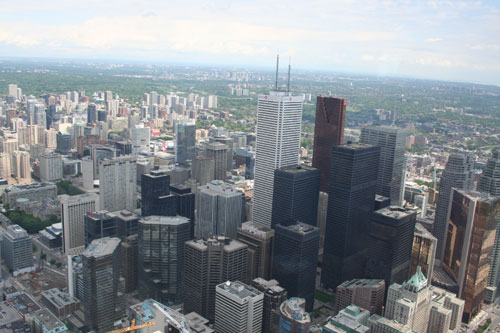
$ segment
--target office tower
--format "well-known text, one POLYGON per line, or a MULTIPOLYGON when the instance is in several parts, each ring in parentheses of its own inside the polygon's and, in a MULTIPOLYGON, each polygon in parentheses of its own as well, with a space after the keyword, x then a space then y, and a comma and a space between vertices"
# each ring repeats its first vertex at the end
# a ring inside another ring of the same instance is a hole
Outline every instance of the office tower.
POLYGON ((214 180, 206 185, 198 187, 197 192, 197 224, 195 233, 197 238, 213 235, 223 235, 235 239, 237 228, 241 225, 242 219, 242 193, 233 186, 225 183, 219 180, 214 180))
POLYGON ((206 149, 206 156, 214 160, 214 179, 219 180, 226 180, 227 162, 227 149, 228 149, 227 145, 220 143, 216 142, 214 143, 207 144, 206 149))
POLYGON ((30 153, 23 151, 15 151, 12 155, 13 164, 13 168, 12 172, 18 183, 21 184, 31 183, 31 172, 30 153))
POLYGON ((362 277, 364 273, 369 225, 374 206, 377 178, 377 170, 380 147, 363 144, 336 145, 332 151, 332 165, 330 181, 330 189, 328 197, 328 207, 323 260, 322 283, 325 288, 334 290, 338 285, 347 280, 362 277))
POLYGON ((377 194, 391 198, 391 205, 402 205, 402 198, 404 191, 404 177, 403 177, 405 162, 405 156, 406 130, 393 126, 368 126, 361 129, 361 133, 360 142, 368 144, 375 145, 380 147, 380 155, 378 168, 377 185, 377 194))
POLYGON ((467 190, 471 190, 473 186, 474 166, 474 160, 473 156, 464 154, 451 153, 441 176, 433 229, 432 233, 437 239, 436 259, 442 260, 444 255, 444 249, 448 233, 448 220, 449 204, 451 200, 452 188, 467 190))
POLYGON ((427 279, 430 286, 432 278, 435 259, 437 242, 436 238, 420 223, 416 223, 414 232, 409 274, 408 278, 414 275, 418 266, 420 266, 422 272, 427 279))
POLYGON ((311 324, 311 319, 309 313, 306 312, 306 300, 302 298, 292 297, 281 304, 280 308, 280 312, 279 333, 305 333, 309 332, 311 324))
POLYGON ((285 289, 280 286, 277 280, 266 280, 259 277, 255 279, 251 282, 252 286, 264 294, 264 300, 262 320, 262 333, 270 333, 278 331, 280 314, 279 309, 281 304, 287 299, 288 295, 285 289))
POLYGON ((247 245, 235 240, 224 237, 209 238, 196 240, 190 240, 185 243, 184 258, 184 311, 187 313, 194 311, 213 322, 215 317, 215 287, 219 284, 226 281, 246 281, 247 257, 247 245))
POLYGON ((382 310, 384 305, 385 289, 385 281, 382 279, 355 279, 353 280, 345 281, 336 288, 336 312, 338 312, 342 309, 352 304, 356 305, 369 310, 371 314, 382 314, 382 310))
POLYGON ((21 273, 29 272, 34 269, 33 260, 33 248, 31 239, 25 230, 17 224, 7 225, 5 232, 3 233, 2 248, 2 255, 5 265, 9 270, 15 276, 21 273))
POLYGON ((407 281, 402 284, 393 283, 388 290, 385 311, 385 317, 396 321, 409 327, 415 331, 421 333, 426 333, 429 319, 432 299, 432 294, 426 279, 418 266, 416 273, 407 281))
POLYGON ((131 211, 137 209, 136 186, 136 158, 126 156, 113 159, 107 159, 99 161, 99 187, 101 208, 110 211, 116 211, 125 209, 131 211))
POLYGON ((237 239, 241 242, 248 245, 248 282, 259 277, 267 280, 271 278, 272 260, 272 255, 274 243, 274 230, 260 224, 252 222, 244 222, 241 226, 237 228, 237 239))
POLYGON ((373 213, 370 225, 369 237, 367 246, 369 250, 367 257, 366 276, 370 278, 380 278, 385 280, 386 285, 390 285, 393 283, 401 283, 407 279, 410 266, 414 233, 416 221, 416 212, 406 208, 395 206, 389 206, 373 213))
POLYGON ((287 225, 275 225, 275 239, 273 259, 272 277, 280 282, 280 283, 287 291, 290 297, 303 297, 306 301, 306 307, 307 311, 312 311, 314 302, 314 296, 316 277, 316 270, 318 259, 320 232, 318 228, 299 222, 290 221, 287 225))
POLYGON ((58 198, 61 203, 61 219, 63 227, 63 253, 68 254, 75 255, 80 253, 83 249, 85 245, 85 225, 84 220, 87 213, 99 210, 99 198, 96 194, 91 193, 72 196, 62 195, 58 198))
POLYGON ((123 281, 120 277, 120 239, 107 237, 95 240, 86 248, 81 255, 82 261, 83 293, 82 306, 83 304, 85 325, 89 331, 93 330, 97 332, 111 331, 114 327, 114 322, 122 318, 125 314, 125 301, 123 291, 123 281))
POLYGON ((171 185, 170 188, 171 194, 176 197, 177 205, 177 214, 184 217, 188 218, 191 222, 192 226, 192 238, 194 238, 195 202, 195 194, 191 192, 191 188, 183 184, 176 185, 171 185))
POLYGON ((51 152, 47 152, 40 155, 39 159, 40 163, 40 177, 42 181, 54 182, 55 181, 63 179, 62 174, 63 169, 62 164, 62 158, 59 154, 51 152))
POLYGON ((194 123, 179 123, 175 125, 176 143, 176 163, 182 164, 186 164, 187 161, 191 161, 195 158, 196 154, 196 146, 195 148, 196 140, 195 136, 196 132, 196 128, 194 123))
POLYGON ((263 305, 264 294, 253 287, 238 281, 233 282, 227 281, 216 286, 215 319, 215 323, 214 327, 216 332, 227 333, 246 333, 261 332, 262 325, 263 305))
POLYGON ((227 160, 226 158, 227 166, 227 171, 233 170, 232 169, 233 165, 233 161, 234 151, 233 146, 234 144, 232 138, 225 136, 216 136, 214 139, 215 142, 218 142, 226 145, 227 147, 227 160))
POLYGON ((331 97, 317 96, 314 137, 313 154, 312 166, 320 170, 321 172, 320 190, 328 193, 329 189, 331 166, 331 152, 333 147, 339 145, 343 144, 344 131, 346 111, 346 99, 331 97))
POLYGON ((215 179, 215 161, 213 158, 205 156, 196 156, 192 162, 192 177, 197 180, 200 185, 204 185, 210 182, 215 179))
MULTIPOLYGON (((488 193, 493 196, 500 196, 500 149, 496 149, 492 152, 492 156, 489 158, 478 183, 477 190, 484 193, 488 193)), ((494 245, 491 254, 491 260, 486 292, 485 301, 489 303, 493 302, 497 296, 498 288, 500 285, 500 223, 497 223, 497 227, 494 245)))
POLYGON ((146 297, 150 297, 164 304, 179 304, 183 302, 184 264, 184 243, 191 239, 191 222, 187 218, 179 216, 148 216, 139 220, 138 240, 139 254, 138 253, 139 263, 138 267, 139 275, 139 292, 146 297))
POLYGON ((353 304, 351 304, 345 308, 340 310, 338 314, 338 317, 343 317, 359 323, 365 325, 369 324, 368 323, 368 317, 370 316, 370 312, 366 309, 353 304))
POLYGON ((143 174, 141 177, 141 203, 142 201, 141 210, 142 216, 156 215, 171 216, 175 216, 177 211, 177 201, 176 197, 170 194, 170 176, 162 171, 157 171, 153 170, 148 174, 143 174))
POLYGON ((87 124, 94 123, 98 122, 97 121, 97 108, 95 104, 90 104, 88 105, 87 114, 87 124))
POLYGON ((56 151, 62 154, 68 154, 70 151, 72 147, 71 135, 67 132, 58 132, 56 136, 56 151))
POLYGON ((433 286, 431 289, 433 295, 429 321, 429 332, 441 332, 446 333, 450 331, 454 332, 459 330, 461 326, 461 323, 465 300, 458 299, 455 294, 433 286))
POLYGON ((275 91, 271 91, 270 95, 261 95, 258 99, 257 122, 256 149, 255 174, 254 199, 252 210, 253 221, 271 227, 271 221, 273 204, 274 180, 274 170, 283 167, 297 164, 299 156, 303 96, 293 96, 289 93, 275 91))
POLYGON ((275 170, 271 227, 285 223, 289 220, 297 220, 310 225, 316 226, 317 218, 320 181, 320 170, 303 165, 294 165, 280 168, 275 170))
POLYGON ((481 310, 486 291, 488 275, 490 269, 491 251, 494 247, 497 224, 500 213, 500 197, 492 197, 487 194, 453 189, 449 213, 449 224, 447 230, 447 241, 444 248, 444 254, 442 265, 444 269, 459 286, 458 297, 465 300, 463 320, 468 323, 481 310))
POLYGON ((107 237, 113 237, 117 236, 116 220, 114 215, 109 214, 109 212, 105 210, 101 210, 103 211, 90 212, 86 214, 84 218, 85 240, 85 246, 87 246, 96 239, 107 237))
POLYGON ((98 110, 97 113, 97 119, 98 121, 107 122, 107 112, 104 110, 98 110))

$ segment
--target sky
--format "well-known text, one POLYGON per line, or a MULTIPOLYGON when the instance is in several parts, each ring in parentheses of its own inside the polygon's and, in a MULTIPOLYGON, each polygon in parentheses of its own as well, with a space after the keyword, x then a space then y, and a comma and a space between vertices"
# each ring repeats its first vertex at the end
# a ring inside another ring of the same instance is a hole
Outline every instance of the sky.
POLYGON ((230 0, 185 1, 159 0, 88 0, 84 1, 64 0, 0 0, 0 56, 94 59, 138 60, 146 62, 183 63, 262 67, 273 69, 277 52, 283 60, 291 58, 292 68, 373 74, 383 76, 402 76, 500 85, 500 1, 396 0, 254 0, 250 1, 230 0))

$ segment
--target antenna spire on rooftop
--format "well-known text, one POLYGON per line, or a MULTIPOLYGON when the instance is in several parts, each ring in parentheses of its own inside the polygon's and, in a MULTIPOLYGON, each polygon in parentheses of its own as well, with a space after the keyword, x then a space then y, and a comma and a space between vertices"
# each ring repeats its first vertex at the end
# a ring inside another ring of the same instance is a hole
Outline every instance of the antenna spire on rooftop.
POLYGON ((288 73, 287 84, 287 93, 289 93, 290 89, 290 80, 291 64, 291 56, 289 59, 288 73))
POLYGON ((279 61, 279 53, 277 56, 276 71, 275 89, 277 92, 278 90, 278 77, 279 61))

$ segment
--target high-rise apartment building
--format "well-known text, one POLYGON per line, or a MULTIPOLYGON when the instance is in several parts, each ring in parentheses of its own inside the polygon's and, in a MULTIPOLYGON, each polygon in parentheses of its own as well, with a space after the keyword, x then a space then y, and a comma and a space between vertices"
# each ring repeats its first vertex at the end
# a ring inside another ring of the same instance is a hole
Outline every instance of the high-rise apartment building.
POLYGON ((247 281, 251 281, 256 278, 262 278, 267 280, 271 278, 272 260, 272 255, 274 244, 274 230, 263 225, 252 222, 244 222, 241 226, 237 228, 237 240, 248 245, 248 277, 247 281))
POLYGON ((442 265, 444 269, 459 286, 458 297, 465 300, 463 320, 467 323, 480 312, 485 298, 488 275, 490 269, 491 251, 494 247, 497 225, 500 214, 500 197, 492 197, 487 194, 453 189, 449 213, 449 224, 447 230, 447 238, 442 265))
POLYGON ((117 211, 125 209, 131 211, 137 209, 136 185, 137 187, 136 157, 126 156, 112 159, 107 159, 99 161, 99 187, 101 208, 110 211, 117 211))
POLYGON ((40 155, 39 159, 40 163, 40 177, 43 181, 54 182, 63 179, 63 173, 62 158, 59 154, 51 152, 47 152, 40 155))
POLYGON ((380 154, 377 179, 377 194, 390 198, 392 205, 402 205, 402 201, 404 193, 404 178, 405 158, 406 130, 393 126, 369 126, 362 128, 361 133, 360 142, 368 144, 375 145, 380 147, 380 154))
POLYGON ((385 317, 394 320, 399 323, 406 325, 414 331, 420 333, 426 333, 429 321, 432 298, 432 293, 425 277, 422 273, 419 267, 417 267, 417 272, 407 281, 402 284, 393 283, 388 290, 385 311, 385 317))
POLYGON ((279 285, 278 281, 274 280, 266 280, 261 278, 257 278, 252 281, 251 285, 264 294, 264 300, 262 320, 262 333, 270 333, 277 332, 279 327, 280 311, 280 306, 288 297, 287 291, 279 285))
POLYGON ((99 210, 99 198, 96 194, 91 193, 72 196, 62 195, 58 198, 61 203, 61 217, 63 229, 63 253, 68 254, 75 255, 80 253, 85 247, 85 215, 99 210))
POLYGON ((12 171, 13 174, 19 184, 27 184, 32 182, 31 174, 31 170, 30 155, 27 151, 15 151, 12 155, 13 168, 12 171))
POLYGON ((290 220, 297 220, 310 225, 316 226, 317 221, 318 203, 320 183, 320 170, 318 169, 303 165, 295 165, 280 168, 275 170, 272 215, 271 226, 284 223, 290 220))
POLYGON ((190 240, 185 243, 184 257, 184 311, 187 313, 194 311, 213 322, 215 317, 215 287, 219 284, 226 281, 246 281, 247 259, 248 249, 246 245, 238 241, 223 237, 210 238, 195 240, 190 240))
POLYGON ((302 115, 302 106, 303 100, 302 96, 294 96, 290 93, 275 91, 271 91, 270 95, 262 95, 258 97, 257 123, 256 146, 255 177, 253 211, 253 221, 267 226, 271 226, 274 186, 274 170, 287 166, 296 165, 299 159, 300 139, 302 115))
POLYGON ((84 320, 88 331, 93 331, 100 332, 112 330, 114 327, 114 322, 125 316, 125 300, 123 290, 123 280, 120 276, 120 239, 107 237, 95 240, 86 248, 81 255, 82 260, 83 294, 82 304, 84 311, 84 320))
POLYGON ((395 206, 390 206, 374 212, 371 218, 368 245, 369 252, 367 256, 366 275, 369 278, 380 278, 385 280, 386 285, 390 285, 393 283, 403 283, 408 277, 408 273, 410 266, 413 238, 416 221, 416 211, 401 207, 395 206))
POLYGON ((374 206, 377 178, 377 170, 380 148, 376 146, 355 143, 357 144, 340 145, 333 148, 332 153, 330 188, 328 199, 328 207, 323 260, 322 283, 324 287, 333 290, 340 284, 345 281, 363 276, 365 267, 368 235, 370 221, 374 206))
POLYGON ((280 309, 280 313, 279 332, 290 333, 305 333, 309 332, 311 324, 311 319, 309 313, 306 312, 306 300, 302 298, 293 297, 281 303, 280 309))
POLYGON ((300 297, 306 299, 306 309, 312 312, 314 303, 314 295, 316 280, 316 270, 318 259, 318 255, 320 236, 319 228, 299 222, 292 221, 286 225, 279 224, 274 227, 275 231, 275 239, 273 259, 272 277, 280 282, 281 286, 287 290, 289 296, 296 297, 300 297))
POLYGON ((198 238, 214 235, 220 235, 229 237, 235 239, 236 237, 237 228, 241 225, 242 219, 242 207, 243 209, 242 193, 233 186, 225 183, 219 180, 214 180, 206 185, 198 187, 197 192, 197 223, 195 233, 198 238))
POLYGON ((437 240, 436 259, 442 260, 444 255, 444 248, 447 241, 448 229, 448 220, 449 205, 452 193, 452 188, 466 190, 470 190, 473 186, 474 164, 474 158, 469 155, 458 153, 452 153, 449 157, 440 180, 439 193, 436 206, 436 210, 433 229, 433 234, 437 240))
POLYGON ((215 328, 216 332, 227 333, 256 333, 261 332, 262 325, 263 305, 264 296, 262 292, 250 286, 238 281, 226 281, 216 286, 215 319, 215 328))
POLYGON ((191 222, 187 218, 179 216, 148 216, 139 220, 138 241, 139 252, 138 255, 139 263, 138 267, 139 275, 139 288, 141 295, 152 298, 164 304, 181 304, 183 299, 184 269, 184 243, 191 239, 191 222))
POLYGON ((213 176, 215 180, 226 180, 227 164, 228 154, 227 152, 228 148, 225 144, 217 142, 207 144, 206 149, 206 154, 208 158, 213 159, 214 163, 214 174, 213 176))
POLYGON ((331 152, 333 147, 339 145, 343 144, 344 131, 346 111, 346 99, 333 97, 317 96, 316 109, 314 138, 312 166, 320 170, 321 172, 320 191, 328 193, 329 189, 331 166, 331 152))
POLYGON ((1 252, 5 265, 15 276, 20 273, 28 272, 34 270, 33 259, 33 248, 31 239, 25 230, 18 225, 14 224, 15 225, 8 225, 5 232, 3 233, 2 248, 1 252))
POLYGON ((385 287, 385 281, 381 279, 355 279, 353 280, 346 281, 338 286, 336 290, 336 312, 338 312, 342 309, 352 304, 356 305, 369 310, 371 314, 382 314, 382 310, 384 305, 385 287))
POLYGON ((176 141, 176 163, 184 164, 188 161, 192 161, 196 155, 196 146, 195 148, 196 140, 195 136, 196 134, 196 128, 194 123, 177 123, 175 127, 176 141))
POLYGON ((436 252, 437 240, 422 224, 416 223, 414 232, 412 249, 409 274, 408 278, 414 275, 418 266, 420 266, 422 272, 427 279, 430 286, 432 278, 435 259, 436 252))

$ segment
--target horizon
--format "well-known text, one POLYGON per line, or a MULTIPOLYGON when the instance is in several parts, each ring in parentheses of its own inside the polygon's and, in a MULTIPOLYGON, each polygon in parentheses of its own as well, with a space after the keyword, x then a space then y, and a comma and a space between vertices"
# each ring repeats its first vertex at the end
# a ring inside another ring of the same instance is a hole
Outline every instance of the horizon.
POLYGON ((444 81, 500 85, 500 4, 494 1, 449 1, 339 0, 335 1, 319 0, 306 3, 292 1, 285 7, 277 2, 256 1, 249 4, 242 1, 231 2, 224 0, 209 2, 200 0, 188 3, 167 3, 155 0, 144 2, 127 2, 112 0, 105 3, 95 0, 84 3, 70 3, 60 0, 51 0, 42 4, 32 0, 21 0, 15 3, 5 3, 0 10, 0 44, 3 56, 16 57, 27 54, 34 54, 38 57, 141 60, 147 62, 223 64, 272 67, 271 60, 278 52, 285 58, 291 57, 295 68, 341 72, 367 73, 380 76, 412 77, 444 81))

